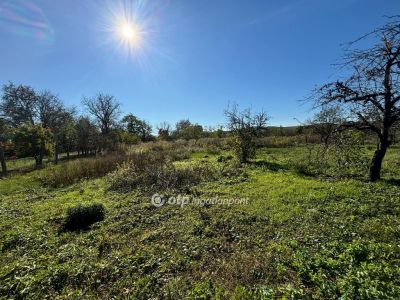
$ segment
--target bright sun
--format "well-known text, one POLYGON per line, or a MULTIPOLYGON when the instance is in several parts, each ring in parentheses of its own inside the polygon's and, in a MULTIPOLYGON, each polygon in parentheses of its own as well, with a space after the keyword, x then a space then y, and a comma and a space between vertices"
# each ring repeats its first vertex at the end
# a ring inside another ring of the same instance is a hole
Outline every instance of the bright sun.
POLYGON ((126 24, 122 26, 121 31, 122 37, 127 40, 133 40, 135 38, 136 34, 135 30, 133 26, 129 24, 126 24))
POLYGON ((127 45, 131 48, 137 48, 140 46, 141 42, 142 35, 140 30, 137 24, 131 23, 125 23, 120 26, 119 31, 120 39, 127 45))
POLYGON ((107 4, 104 11, 105 20, 104 25, 104 31, 107 32, 107 36, 106 43, 113 47, 117 51, 129 58, 133 58, 141 64, 143 64, 143 60, 145 60, 146 52, 149 48, 152 42, 154 27, 154 17, 148 18, 141 10, 145 8, 140 4, 144 1, 128 0, 106 0, 107 4), (152 31, 148 31, 151 27, 152 31))

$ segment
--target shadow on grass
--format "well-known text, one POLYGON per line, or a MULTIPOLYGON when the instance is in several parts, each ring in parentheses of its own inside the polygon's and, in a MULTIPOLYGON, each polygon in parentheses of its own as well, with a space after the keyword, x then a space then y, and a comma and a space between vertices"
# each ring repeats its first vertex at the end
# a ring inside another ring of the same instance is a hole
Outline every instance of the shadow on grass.
POLYGON ((275 171, 276 172, 282 170, 289 170, 290 168, 288 165, 284 164, 277 163, 264 160, 259 160, 261 161, 255 161, 249 162, 250 167, 266 169, 271 171, 275 171))
POLYGON ((400 186, 400 179, 396 178, 390 178, 388 179, 382 179, 382 183, 383 182, 389 185, 396 186, 400 186))
POLYGON ((282 171, 293 171, 297 174, 301 176, 308 177, 313 177, 313 178, 317 177, 322 174, 320 174, 312 171, 307 168, 308 167, 303 166, 284 164, 276 162, 273 162, 265 160, 261 160, 257 161, 254 161, 249 163, 250 166, 254 168, 258 168, 275 172, 282 171))
POLYGON ((321 174, 317 172, 309 170, 307 167, 303 166, 294 166, 293 169, 297 175, 298 175, 306 177, 310 177, 315 178, 319 176, 321 176, 321 174))

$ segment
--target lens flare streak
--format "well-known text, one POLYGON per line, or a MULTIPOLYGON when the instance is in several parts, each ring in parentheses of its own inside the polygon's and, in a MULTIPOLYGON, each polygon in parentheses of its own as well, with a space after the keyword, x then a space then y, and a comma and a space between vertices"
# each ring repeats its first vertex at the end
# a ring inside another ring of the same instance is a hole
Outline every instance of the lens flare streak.
POLYGON ((40 7, 31 2, 19 0, 14 0, 12 1, 6 1, 0 4, 0 28, 6 32, 17 36, 33 38, 39 40, 50 43, 54 40, 54 31, 49 21, 40 7))

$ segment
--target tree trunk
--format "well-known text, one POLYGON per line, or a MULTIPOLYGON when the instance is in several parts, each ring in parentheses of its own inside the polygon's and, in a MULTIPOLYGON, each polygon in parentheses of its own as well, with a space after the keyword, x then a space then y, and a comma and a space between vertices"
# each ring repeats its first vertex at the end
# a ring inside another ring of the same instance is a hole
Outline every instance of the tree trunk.
POLYGON ((42 152, 41 152, 37 158, 36 161, 36 166, 37 168, 41 168, 43 165, 43 160, 44 156, 42 152))
POLYGON ((34 157, 35 161, 35 166, 36 168, 40 168, 42 165, 42 161, 40 157, 40 156, 41 155, 37 156, 34 157))
POLYGON ((7 169, 5 157, 4 148, 2 147, 0 147, 0 159, 2 171, 1 175, 2 174, 3 176, 7 176, 7 169))
POLYGON ((389 143, 387 140, 380 140, 371 162, 370 171, 370 181, 374 182, 380 179, 381 169, 383 160, 385 156, 389 143))
POLYGON ((57 166, 58 162, 59 155, 57 154, 59 154, 58 151, 58 145, 55 145, 54 162, 57 166))
POLYGON ((44 154, 45 148, 45 144, 42 140, 41 144, 38 158, 36 160, 36 167, 38 168, 42 167, 43 163, 44 154))

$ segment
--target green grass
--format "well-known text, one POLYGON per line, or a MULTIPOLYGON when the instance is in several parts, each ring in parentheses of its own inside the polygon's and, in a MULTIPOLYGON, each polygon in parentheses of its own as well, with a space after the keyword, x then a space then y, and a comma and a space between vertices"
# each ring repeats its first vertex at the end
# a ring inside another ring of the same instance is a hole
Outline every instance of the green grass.
MULTIPOLYGON (((13 160, 7 160, 7 169, 12 172, 15 171, 24 171, 34 169, 35 165, 35 161, 34 158, 29 157, 27 158, 20 158, 13 160)), ((59 155, 59 159, 62 160, 67 158, 67 153, 63 153, 59 155)), ((47 164, 51 162, 53 158, 46 157, 43 162, 45 163, 43 164, 47 164)), ((77 155, 77 152, 74 152, 70 153, 71 158, 72 157, 77 155)))
MULTIPOLYGON (((193 192, 200 197, 249 198, 248 205, 212 206, 207 207, 166 205, 156 208, 151 205, 149 197, 138 192, 120 193, 108 191, 105 178, 81 181, 70 186, 57 189, 43 186, 37 180, 39 170, 0 181, 0 243, 2 251, 0 261, 0 295, 4 298, 93 298, 170 299, 311 299, 394 299, 400 296, 400 187, 397 183, 400 178, 398 148, 391 149, 385 162, 384 180, 373 184, 359 178, 340 179, 305 176, 298 173, 293 163, 303 157, 305 148, 260 149, 256 159, 245 167, 248 178, 226 178, 197 185, 193 192), (82 232, 59 232, 68 209, 79 204, 102 203, 106 210, 105 220, 82 232)), ((212 154, 198 151, 176 165, 206 162, 223 165, 217 162, 218 157, 229 153, 212 154)))
POLYGON ((21 159, 9 160, 7 162, 7 169, 10 171, 15 171, 23 169, 31 169, 35 167, 35 160, 32 158, 19 158, 21 159))

